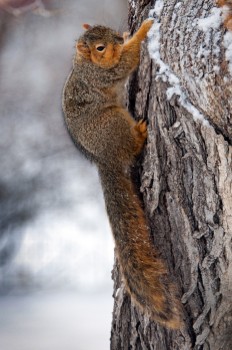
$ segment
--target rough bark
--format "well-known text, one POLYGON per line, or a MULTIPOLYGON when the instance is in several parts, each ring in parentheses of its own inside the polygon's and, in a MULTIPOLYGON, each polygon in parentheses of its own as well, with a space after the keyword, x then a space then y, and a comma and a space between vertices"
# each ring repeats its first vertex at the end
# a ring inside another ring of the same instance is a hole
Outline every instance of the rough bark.
MULTIPOLYGON (((213 0, 187 0, 176 6, 178 0, 164 1, 164 5, 160 18, 160 55, 162 60, 179 79, 179 84, 190 105, 195 107, 205 118, 198 120, 176 94, 169 101, 166 93, 171 84, 160 76, 160 66, 150 58, 145 44, 143 48, 140 68, 131 80, 129 91, 129 107, 136 118, 146 117, 148 121, 148 139, 141 168, 141 190, 154 244, 167 264, 179 287, 183 305, 185 327, 179 331, 170 331, 148 320, 132 305, 121 283, 121 276, 116 262, 113 273, 115 285, 114 294, 115 301, 112 326, 111 343, 111 350, 141 349, 180 350, 186 349, 223 350, 232 349, 232 123, 231 119, 232 107, 232 80, 225 57, 223 42, 224 29, 221 27, 202 32, 196 24, 195 19, 209 16, 211 8, 216 5, 213 0)), ((133 32, 143 19, 147 17, 149 11, 157 1, 144 0, 139 2, 131 1, 129 8, 129 23, 133 32)))

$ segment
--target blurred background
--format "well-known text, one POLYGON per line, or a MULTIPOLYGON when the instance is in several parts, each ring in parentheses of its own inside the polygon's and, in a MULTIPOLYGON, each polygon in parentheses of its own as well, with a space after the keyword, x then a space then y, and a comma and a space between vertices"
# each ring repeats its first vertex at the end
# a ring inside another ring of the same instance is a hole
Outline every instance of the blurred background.
POLYGON ((113 244, 96 169, 79 155, 68 135, 64 123, 61 108, 62 89, 72 64, 75 41, 82 32, 81 23, 98 23, 110 26, 118 30, 127 30, 127 0, 46 0, 0 0, 0 113, 1 118, 0 135, 0 312, 0 350, 82 350, 109 349, 112 306, 113 308, 111 271, 113 263, 113 244))

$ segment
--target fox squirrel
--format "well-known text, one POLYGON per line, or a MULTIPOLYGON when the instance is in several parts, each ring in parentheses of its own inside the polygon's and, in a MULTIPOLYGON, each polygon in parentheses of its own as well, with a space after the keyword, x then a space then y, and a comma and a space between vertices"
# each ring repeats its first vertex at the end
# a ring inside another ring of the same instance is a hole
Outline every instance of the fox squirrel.
POLYGON ((217 0, 217 4, 219 7, 226 6, 228 10, 228 12, 226 16, 225 17, 224 21, 224 25, 228 30, 232 30, 232 0, 217 0))
POLYGON ((83 25, 86 31, 78 40, 76 46, 76 54, 73 64, 73 69, 68 78, 64 88, 63 97, 63 109, 68 130, 77 147, 91 160, 97 165, 103 189, 107 211, 112 229, 116 246, 116 252, 126 288, 135 303, 154 320, 167 327, 177 329, 181 327, 181 306, 176 294, 176 289, 173 283, 169 281, 168 272, 164 263, 159 257, 152 243, 144 212, 134 187, 129 168, 134 164, 136 156, 140 154, 147 136, 146 122, 141 120, 137 123, 124 107, 122 98, 125 82, 131 72, 135 70, 139 63, 141 43, 145 38, 154 21, 149 19, 143 22, 140 28, 129 40, 126 35, 123 37, 111 29, 100 25, 95 26, 83 25))

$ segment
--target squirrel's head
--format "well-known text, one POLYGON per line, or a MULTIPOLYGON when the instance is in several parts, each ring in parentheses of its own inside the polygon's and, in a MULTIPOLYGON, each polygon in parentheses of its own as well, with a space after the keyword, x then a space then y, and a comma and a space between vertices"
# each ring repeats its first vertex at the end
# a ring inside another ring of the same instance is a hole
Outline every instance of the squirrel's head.
POLYGON ((123 37, 118 33, 110 28, 98 25, 94 26, 93 27, 87 24, 82 25, 86 31, 79 39, 76 45, 78 57, 88 60, 97 65, 103 68, 110 68, 114 66, 118 63, 120 59, 124 41, 123 37))

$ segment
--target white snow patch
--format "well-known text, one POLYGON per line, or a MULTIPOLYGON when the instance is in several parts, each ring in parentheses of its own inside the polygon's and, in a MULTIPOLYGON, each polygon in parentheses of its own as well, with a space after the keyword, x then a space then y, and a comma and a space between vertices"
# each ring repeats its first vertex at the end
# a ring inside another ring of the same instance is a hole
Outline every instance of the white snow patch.
MULTIPOLYGON (((157 79, 160 78, 165 82, 169 82, 171 86, 167 89, 166 93, 167 95, 167 99, 170 100, 174 94, 179 96, 179 102, 188 112, 192 114, 194 121, 201 121, 204 126, 211 126, 207 120, 202 113, 199 112, 196 107, 194 107, 188 99, 186 95, 180 85, 180 81, 178 77, 174 74, 168 65, 161 59, 160 52, 160 23, 155 20, 153 25, 150 30, 148 34, 148 48, 150 56, 159 66, 160 68, 157 74, 157 79)), ((158 0, 154 8, 149 12, 149 16, 152 17, 155 15, 159 17, 162 11, 164 3, 163 0, 158 0)))
POLYGON ((199 29, 205 32, 212 28, 213 29, 217 29, 220 27, 222 20, 222 11, 221 9, 217 7, 213 7, 209 16, 205 18, 199 19, 198 18, 197 24, 199 29))
POLYGON ((130 1, 131 7, 133 8, 137 7, 135 5, 135 0, 131 0, 133 1, 130 1))
POLYGON ((223 43, 226 50, 225 53, 226 60, 228 61, 228 68, 231 75, 232 75, 232 32, 229 32, 229 31, 224 35, 224 39, 223 43))
POLYGON ((213 68, 214 72, 218 74, 220 71, 220 67, 217 65, 213 66, 213 68))
POLYGON ((168 88, 166 92, 167 98, 169 100, 171 99, 174 94, 180 96, 181 96, 182 93, 179 85, 177 84, 173 86, 168 88))
POLYGON ((175 6, 174 8, 177 9, 178 8, 183 4, 180 2, 178 2, 175 6))
POLYGON ((192 114, 194 120, 196 121, 200 121, 202 122, 204 126, 210 126, 209 122, 205 119, 204 115, 198 111, 198 109, 191 104, 188 99, 186 95, 181 88, 179 84, 177 84, 173 86, 169 88, 168 88, 166 92, 168 100, 170 100, 174 94, 180 97, 179 98, 178 100, 181 105, 191 114, 192 114))
POLYGON ((155 4, 154 10, 157 16, 160 16, 162 12, 164 5, 164 4, 163 0, 157 0, 155 4))

